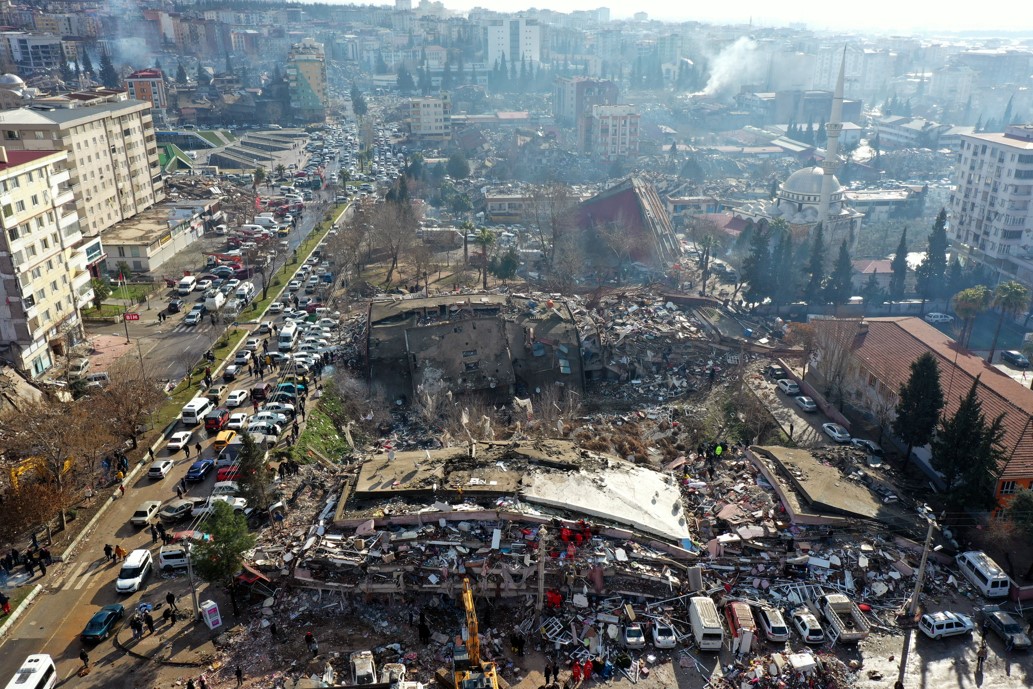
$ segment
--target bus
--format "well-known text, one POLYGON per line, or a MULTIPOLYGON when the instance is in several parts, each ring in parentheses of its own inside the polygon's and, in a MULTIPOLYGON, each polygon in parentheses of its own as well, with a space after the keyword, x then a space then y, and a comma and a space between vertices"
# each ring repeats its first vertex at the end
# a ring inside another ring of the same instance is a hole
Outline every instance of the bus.
POLYGON ((56 667, 51 656, 46 654, 35 654, 28 656, 7 685, 7 689, 51 689, 55 686, 57 679, 56 667))

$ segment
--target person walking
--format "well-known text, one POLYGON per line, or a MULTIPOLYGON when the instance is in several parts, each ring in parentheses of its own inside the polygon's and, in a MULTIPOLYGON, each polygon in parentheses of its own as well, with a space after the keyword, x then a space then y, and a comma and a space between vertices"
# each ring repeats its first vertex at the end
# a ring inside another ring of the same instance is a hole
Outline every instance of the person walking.
POLYGON ((183 488, 180 484, 176 484, 176 489, 177 499, 182 499, 183 497, 184 492, 183 488))
POLYGON ((202 444, 198 441, 194 446, 197 458, 201 458, 203 451, 202 444))
POLYGON ((120 483, 118 487, 120 497, 124 497, 125 491, 125 487, 123 483, 120 483))
POLYGON ((977 657, 978 661, 977 666, 977 673, 982 673, 984 664, 988 655, 987 643, 984 637, 981 641, 980 646, 977 652, 977 657))
POLYGON ((166 594, 166 602, 173 611, 179 611, 178 607, 176 603, 176 598, 175 594, 170 591, 166 594))
POLYGON ((152 636, 155 632, 155 622, 153 617, 150 611, 145 611, 143 617, 143 621, 152 636))
POLYGON ((150 532, 153 545, 158 541, 159 533, 157 528, 154 524, 150 524, 150 532))
POLYGON ((184 453, 186 458, 189 459, 190 457, 190 448, 189 444, 185 444, 183 447, 183 451, 184 453))
POLYGON ((127 554, 124 548, 119 544, 115 548, 116 561, 120 561, 124 560, 127 554))
POLYGON ((130 621, 129 625, 132 631, 132 638, 136 640, 142 637, 143 624, 139 617, 134 615, 130 621))
POLYGON ((105 556, 106 560, 110 561, 114 561, 114 550, 110 544, 105 544, 103 549, 105 556))
POLYGON ((544 670, 545 684, 550 686, 552 682, 553 670, 553 666, 551 658, 546 661, 544 670))
POLYGON ((171 607, 166 607, 162 614, 162 618, 165 624, 174 624, 175 620, 175 615, 171 607))
POLYGON ((47 571, 46 565, 43 559, 40 557, 37 561, 38 566, 40 570, 40 575, 41 577, 46 575, 47 571))
POLYGON ((243 672, 241 666, 237 665, 235 671, 235 675, 237 683, 237 687, 242 686, 243 682, 243 672))
POLYGON ((82 669, 88 668, 90 660, 87 652, 84 648, 79 655, 79 659, 83 662, 82 669))

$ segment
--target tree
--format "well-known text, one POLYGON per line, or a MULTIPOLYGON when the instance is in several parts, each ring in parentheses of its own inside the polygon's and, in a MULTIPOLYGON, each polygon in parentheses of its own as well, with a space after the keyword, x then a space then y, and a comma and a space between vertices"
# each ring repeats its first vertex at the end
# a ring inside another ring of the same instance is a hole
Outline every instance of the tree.
POLYGON ((804 296, 805 302, 812 303, 821 293, 825 280, 824 267, 825 255, 823 232, 821 222, 814 228, 814 237, 809 252, 806 271, 808 282, 805 288, 804 296))
POLYGON ((885 302, 885 293, 878 281, 878 270, 870 275, 868 280, 862 288, 861 295, 866 305, 879 305, 885 302))
POLYGON ((988 363, 993 363, 999 336, 1004 321, 1007 316, 1012 316, 1029 303, 1030 299, 1030 290, 1017 281, 1007 281, 998 285, 994 293, 993 304, 999 311, 999 315, 987 360, 988 363))
POLYGON ((490 261, 489 268, 492 275, 504 284, 509 280, 515 277, 520 264, 520 260, 515 248, 511 247, 500 256, 493 256, 490 261))
POLYGON ((756 228, 752 233, 749 252, 742 264, 741 277, 748 284, 744 295, 748 303, 758 304, 773 296, 774 279, 770 245, 770 233, 764 228, 756 228))
POLYGON ((409 70, 403 65, 399 67, 397 74, 396 85, 399 91, 404 94, 409 94, 416 90, 417 86, 413 77, 409 70))
POLYGON ((253 175, 253 190, 257 190, 259 186, 265 183, 267 174, 265 169, 262 165, 255 168, 253 175))
POLYGON ((978 376, 953 416, 942 418, 932 444, 932 465, 943 477, 946 488, 946 499, 949 506, 956 511, 964 509, 985 510, 995 506, 995 479, 1004 456, 1004 451, 1001 444, 1004 434, 1003 423, 1004 413, 988 423, 982 409, 982 404, 977 394, 980 381, 978 376))
POLYGON ((183 85, 187 84, 188 79, 187 76, 186 71, 182 63, 178 63, 176 74, 176 84, 183 85))
POLYGON ((249 433, 242 431, 241 436, 242 446, 237 461, 239 476, 237 480, 240 490, 240 495, 247 500, 249 506, 265 511, 270 506, 269 486, 272 480, 272 473, 266 461, 266 452, 257 444, 249 433))
POLYGON ((211 536, 210 540, 195 544, 191 553, 193 569, 201 579, 212 584, 231 584, 234 576, 239 573, 243 562, 243 554, 255 545, 255 538, 248 531, 247 523, 243 514, 234 511, 229 504, 220 501, 214 503, 212 512, 203 523, 204 531, 211 536))
POLYGON ((894 257, 891 264, 892 275, 889 283, 888 296, 891 301, 901 301, 905 295, 907 272, 908 268, 907 261, 907 228, 905 227, 902 231, 894 257))
POLYGON ((96 74, 88 51, 83 50, 83 56, 82 65, 83 73, 89 77, 93 78, 96 74))
POLYGON ((842 240, 835 265, 825 288, 826 298, 829 302, 838 305, 847 303, 851 298, 853 289, 852 280, 853 267, 851 261, 846 240, 842 240))
POLYGON ((195 78, 198 86, 207 86, 211 84, 211 77, 200 61, 199 60, 197 67, 196 76, 195 78))
POLYGON ((893 428, 895 434, 908 445, 904 461, 909 461, 913 447, 922 447, 929 443, 933 436, 940 413, 944 405, 944 399, 940 381, 940 374, 936 358, 929 352, 924 352, 910 366, 911 372, 907 382, 899 386, 898 401, 893 428))
POLYGON ((93 278, 91 281, 91 286, 94 292, 94 307, 99 309, 104 300, 108 298, 112 292, 109 282, 105 279, 97 278, 93 278))
POLYGON ((91 413, 103 421, 105 426, 121 441, 129 441, 133 449, 137 447, 139 437, 145 429, 151 414, 166 397, 165 392, 157 380, 148 376, 146 371, 134 364, 127 360, 118 362, 109 369, 109 383, 104 387, 90 395, 91 413))
POLYGON ((357 118, 362 118, 368 113, 368 106, 364 96, 355 83, 353 83, 350 92, 350 97, 352 105, 352 109, 357 118))
POLYGON ((114 66, 109 53, 105 51, 101 53, 101 67, 99 76, 103 85, 109 88, 118 88, 120 85, 120 78, 118 73, 114 66))
POLYGON ((769 225, 770 235, 778 237, 778 243, 772 261, 773 284, 772 291, 775 304, 780 305, 793 300, 796 294, 798 282, 798 273, 793 262, 793 247, 792 236, 787 223, 784 219, 778 218, 769 225))
POLYGON ((956 255, 949 268, 947 278, 947 294, 955 294, 964 289, 968 284, 968 279, 957 256, 956 255))
POLYGON ((1005 511, 1004 516, 1013 522, 1023 531, 1027 538, 1033 538, 1033 490, 1029 489, 1021 489, 1012 496, 1005 511))
POLYGON ((537 237, 545 257, 545 268, 550 271, 554 262, 556 247, 573 229, 575 225, 578 201, 571 188, 567 185, 560 183, 533 186, 529 192, 525 213, 524 222, 537 237))
POLYGON ((287 167, 281 163, 276 165, 274 169, 277 179, 282 180, 286 177, 287 171, 287 167))
POLYGON ((470 166, 468 160, 460 153, 453 153, 447 161, 446 170, 449 176, 454 180, 460 180, 469 177, 470 173, 470 166))
POLYGON ((488 253, 490 249, 494 244, 496 240, 495 235, 490 231, 486 229, 481 229, 474 239, 474 243, 480 247, 481 251, 481 266, 482 288, 487 290, 488 262, 488 253))
POLYGON ((612 221, 600 223, 594 228, 596 235, 605 249, 613 259, 613 266, 617 283, 621 285, 626 266, 631 262, 632 254, 638 243, 633 235, 627 231, 628 224, 622 214, 618 214, 617 218, 612 221))
POLYGON ((933 229, 929 237, 926 255, 916 273, 919 293, 924 301, 938 299, 945 296, 947 271, 947 256, 948 242, 946 232, 946 212, 942 208, 934 223, 933 229))
POLYGON ((988 308, 991 298, 990 290, 985 285, 978 285, 958 292, 952 299, 952 305, 955 312, 962 322, 962 330, 958 340, 959 346, 967 347, 974 321, 977 316, 988 308))
POLYGON ((3 507, 4 518, 0 520, 0 545, 21 547, 27 532, 32 531, 48 521, 52 514, 50 506, 57 502, 52 483, 40 481, 20 481, 17 489, 11 488, 0 496, 3 507))

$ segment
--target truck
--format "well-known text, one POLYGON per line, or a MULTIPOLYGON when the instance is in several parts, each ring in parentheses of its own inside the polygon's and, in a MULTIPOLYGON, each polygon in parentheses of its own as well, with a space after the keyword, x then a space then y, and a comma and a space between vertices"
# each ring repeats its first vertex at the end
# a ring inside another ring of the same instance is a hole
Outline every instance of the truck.
POLYGON ((220 310, 225 303, 226 299, 225 295, 219 291, 215 291, 213 295, 208 297, 205 301, 205 307, 208 312, 214 312, 220 310))
POLYGON ((867 638, 870 633, 870 625, 859 607, 844 594, 826 594, 817 598, 816 604, 828 624, 830 635, 845 643, 857 643, 867 638))

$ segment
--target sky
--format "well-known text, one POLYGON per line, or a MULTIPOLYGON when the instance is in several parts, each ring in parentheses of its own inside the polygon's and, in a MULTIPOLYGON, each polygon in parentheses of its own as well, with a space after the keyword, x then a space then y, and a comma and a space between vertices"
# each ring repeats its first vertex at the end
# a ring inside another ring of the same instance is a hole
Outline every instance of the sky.
MULTIPOLYGON (((797 22, 818 30, 873 31, 880 33, 919 32, 923 33, 973 31, 1027 32, 1033 40, 1033 14, 1024 0, 983 0, 978 3, 978 10, 957 0, 942 2, 901 2, 897 0, 866 0, 862 2, 840 2, 838 9, 828 12, 831 3, 826 0, 785 0, 781 2, 766 0, 737 0, 733 2, 676 2, 672 0, 637 0, 633 2, 609 2, 597 0, 557 0, 517 3, 500 0, 444 0, 445 7, 462 12, 477 7, 508 12, 536 6, 562 12, 610 7, 612 19, 628 18, 635 12, 644 11, 653 19, 672 21, 696 20, 711 23, 747 23, 752 18, 755 25, 782 26, 797 22)), ((377 4, 383 4, 383 0, 371 0, 377 4)), ((347 0, 329 0, 333 2, 343 2, 347 0)))

